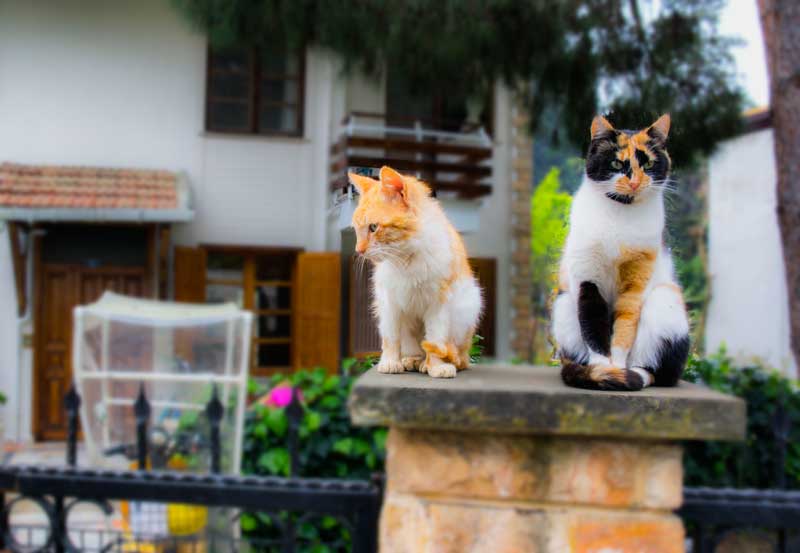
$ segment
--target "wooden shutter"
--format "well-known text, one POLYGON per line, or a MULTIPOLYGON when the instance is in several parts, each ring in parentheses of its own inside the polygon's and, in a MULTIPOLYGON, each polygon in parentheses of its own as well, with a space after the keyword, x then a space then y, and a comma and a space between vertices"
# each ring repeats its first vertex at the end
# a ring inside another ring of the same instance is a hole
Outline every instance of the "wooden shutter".
POLYGON ((484 349, 483 352, 485 356, 493 356, 496 352, 496 258, 470 258, 469 262, 475 274, 483 293, 484 305, 483 314, 477 332, 483 339, 482 344, 484 349))
POLYGON ((340 258, 338 252, 316 252, 298 254, 295 276, 293 325, 293 364, 296 369, 301 368, 322 367, 333 373, 338 371, 339 358, 341 285, 340 280, 340 258))
POLYGON ((174 296, 176 301, 194 303, 205 303, 206 295, 205 289, 206 271, 206 257, 204 249, 176 246, 174 253, 174 296))

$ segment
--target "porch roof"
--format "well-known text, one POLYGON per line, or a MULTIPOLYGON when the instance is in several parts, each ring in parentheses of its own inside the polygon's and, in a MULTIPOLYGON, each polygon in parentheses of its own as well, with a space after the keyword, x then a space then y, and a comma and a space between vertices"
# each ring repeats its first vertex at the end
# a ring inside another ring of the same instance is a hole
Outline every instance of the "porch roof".
POLYGON ((142 222, 174 222, 191 220, 194 213, 190 206, 189 188, 182 176, 174 172, 154 170, 63 166, 25 165, 5 162, 0 165, 0 220, 41 221, 119 221, 142 222))

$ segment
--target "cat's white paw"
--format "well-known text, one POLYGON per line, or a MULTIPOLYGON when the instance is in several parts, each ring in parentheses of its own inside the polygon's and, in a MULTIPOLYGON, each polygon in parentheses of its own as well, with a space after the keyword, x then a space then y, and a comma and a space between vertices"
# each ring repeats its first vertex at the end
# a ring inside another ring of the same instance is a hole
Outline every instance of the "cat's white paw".
POLYGON ((423 365, 424 357, 420 356, 407 356, 402 358, 401 363, 406 371, 415 371, 420 370, 421 365, 423 365))
POLYGON ((448 363, 441 363, 436 365, 430 366, 428 368, 428 373, 431 377, 436 378, 455 378, 457 371, 456 367, 452 364, 448 363))
POLYGON ((380 373, 392 374, 401 373, 405 371, 404 367, 401 361, 397 360, 382 360, 377 364, 377 371, 380 373))

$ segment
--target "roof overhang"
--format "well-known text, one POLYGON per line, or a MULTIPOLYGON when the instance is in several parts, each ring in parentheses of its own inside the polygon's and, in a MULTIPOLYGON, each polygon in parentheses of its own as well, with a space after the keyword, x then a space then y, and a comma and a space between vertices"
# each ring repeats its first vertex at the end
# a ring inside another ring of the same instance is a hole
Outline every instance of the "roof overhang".
POLYGON ((164 171, 56 166, 28 166, 6 163, 0 165, 0 220, 32 223, 42 222, 143 223, 174 223, 191 221, 194 216, 189 185, 185 174, 164 171))
POLYGON ((44 222, 125 222, 148 223, 171 223, 192 221, 195 212, 191 209, 127 209, 105 208, 36 208, 0 207, 0 220, 25 222, 29 223, 44 222))

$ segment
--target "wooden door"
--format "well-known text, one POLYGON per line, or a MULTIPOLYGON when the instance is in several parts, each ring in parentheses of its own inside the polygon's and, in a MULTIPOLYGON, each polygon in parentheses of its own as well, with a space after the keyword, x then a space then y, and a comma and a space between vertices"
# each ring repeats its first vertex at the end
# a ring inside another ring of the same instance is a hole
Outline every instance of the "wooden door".
POLYGON ((51 264, 41 264, 37 277, 37 286, 35 320, 34 369, 34 388, 33 423, 35 440, 64 440, 66 433, 66 426, 63 399, 72 381, 71 357, 73 310, 76 305, 90 303, 96 300, 107 290, 134 296, 146 296, 149 292, 149 280, 145 278, 146 269, 137 267, 111 267, 89 268, 73 265, 51 264))
POLYGON ((341 260, 338 252, 314 252, 300 254, 297 258, 295 277, 295 297, 293 365, 295 369, 322 367, 333 373, 338 372, 340 352, 341 280, 341 260))

